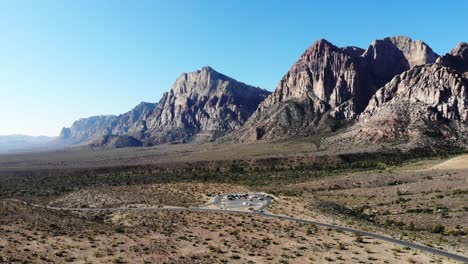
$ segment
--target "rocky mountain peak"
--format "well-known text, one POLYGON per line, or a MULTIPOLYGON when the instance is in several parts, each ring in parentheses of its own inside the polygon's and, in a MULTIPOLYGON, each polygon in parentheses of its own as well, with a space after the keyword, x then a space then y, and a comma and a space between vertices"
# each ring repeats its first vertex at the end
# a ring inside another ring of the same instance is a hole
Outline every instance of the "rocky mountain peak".
POLYGON ((336 46, 327 40, 325 39, 320 39, 313 43, 300 57, 299 61, 304 60, 310 61, 317 58, 326 56, 332 53, 342 53, 352 57, 357 57, 361 55, 364 51, 363 49, 356 47, 352 46, 340 48, 336 46))
POLYGON ((142 102, 131 110, 125 113, 118 116, 111 125, 111 130, 110 134, 122 136, 123 135, 129 135, 133 137, 141 137, 147 128, 146 123, 146 119, 152 112, 156 108, 157 104, 156 103, 142 102))
POLYGON ((441 57, 437 60, 437 63, 456 70, 465 75, 465 78, 468 78, 468 43, 464 42, 462 42, 457 45, 451 52, 441 57))
POLYGON ((97 135, 104 135, 110 133, 111 124, 116 120, 117 116, 113 115, 102 115, 98 116, 94 116, 86 118, 82 118, 74 122, 70 128, 63 128, 60 133, 60 139, 67 141, 71 144, 76 144, 84 142, 97 135))
POLYGON ((393 36, 395 37, 390 37, 383 39, 386 41, 390 41, 397 48, 403 53, 411 68, 417 65, 422 65, 428 63, 434 63, 439 56, 424 42, 420 40, 412 40, 411 38, 404 36, 393 36))
POLYGON ((205 96, 219 88, 226 88, 224 87, 219 87, 220 82, 225 84, 233 80, 231 78, 216 71, 209 66, 206 66, 201 69, 193 72, 185 73, 181 74, 176 80, 171 89, 169 93, 175 94, 180 96, 189 95, 196 95, 205 96))
MULTIPOLYGON (((302 99, 306 97, 317 97, 321 100, 328 101, 331 97, 335 97, 333 93, 346 79, 348 79, 350 86, 354 86, 355 82, 350 74, 345 75, 344 72, 350 68, 350 70, 357 70, 357 65, 350 54, 354 54, 361 52, 356 48, 339 48, 324 39, 317 41, 308 49, 303 53, 299 59, 290 69, 280 82, 274 94, 262 106, 269 104, 269 101, 275 102, 279 102, 291 99, 302 99), (327 77, 328 73, 332 73, 333 76, 327 77)), ((333 104, 339 104, 341 99, 337 99, 339 100, 333 104)))
POLYGON ((270 92, 239 82, 208 67, 204 67, 200 70, 182 74, 175 82, 170 91, 164 94, 160 102, 147 121, 148 129, 147 134, 149 143, 159 143, 183 140, 214 139, 239 128, 250 116, 254 112, 258 105, 270 92))
MULTIPOLYGON (((383 56, 392 52, 399 52, 404 58, 408 63, 410 68, 415 66, 424 64, 429 63, 434 63, 438 56, 426 43, 420 40, 412 40, 411 38, 404 36, 396 36, 392 37, 387 37, 383 39, 373 41, 366 51, 366 56, 372 55, 372 59, 378 59, 379 55, 383 56)), ((390 53, 392 55, 396 55, 396 53, 390 53)))
POLYGON ((274 93, 262 102, 257 111, 245 126, 239 137, 244 140, 272 139, 286 136, 303 135, 313 133, 321 128, 322 117, 328 112, 332 118, 351 120, 356 114, 354 98, 359 96, 359 57, 363 50, 355 47, 340 48, 323 39, 315 42, 311 47, 306 50, 280 81, 274 93))
POLYGON ((226 79, 230 78, 218 72, 211 67, 209 66, 205 66, 200 69, 190 73, 188 74, 196 75, 200 75, 200 78, 205 79, 210 79, 214 80, 221 79, 226 79))
POLYGON ((113 115, 105 116, 94 116, 80 119, 74 122, 70 128, 62 128, 59 138, 67 144, 86 144, 91 142, 95 142, 96 138, 101 138, 105 136, 116 135, 142 136, 142 132, 146 130, 146 126, 145 117, 154 110, 156 104, 146 102, 142 102, 131 110, 118 116, 113 115))
POLYGON ((271 92, 239 82, 207 66, 195 71, 181 74, 176 80, 169 91, 164 93, 159 103, 152 103, 142 102, 131 110, 119 116, 102 117, 92 117, 78 120, 69 128, 62 129, 61 138, 72 144, 85 144, 97 147, 108 147, 150 145, 159 143, 192 140, 212 140, 241 127, 256 109, 259 103, 271 92))
POLYGON ((164 94, 157 105, 143 102, 125 114, 115 117, 79 120, 70 128, 63 128, 61 137, 75 140, 88 141, 91 136, 98 139, 93 141, 98 146, 150 145, 168 142, 211 141, 234 131, 229 138, 242 141, 269 140, 299 136, 319 135, 326 137, 331 132, 335 133, 360 124, 362 129, 353 136, 374 137, 392 135, 397 138, 401 135, 408 138, 412 135, 423 135, 417 131, 429 130, 435 135, 457 135, 451 130, 465 133, 468 120, 468 108, 466 104, 468 76, 468 43, 461 43, 448 54, 438 57, 426 43, 402 35, 376 40, 364 50, 357 47, 338 47, 323 38, 314 42, 297 60, 279 82, 273 93, 237 81, 207 66, 195 71, 181 74, 175 81, 170 90, 164 94), (436 122, 455 124, 456 128, 447 126, 442 129, 429 129, 428 125, 437 128, 436 122))
POLYGON ((376 90, 383 86, 395 76, 416 66, 435 62, 438 56, 427 44, 419 40, 415 41, 408 37, 402 36, 395 36, 374 41, 366 50, 362 55, 361 66, 361 79, 366 83, 362 85, 366 87, 367 92, 365 96, 368 100, 376 90))
POLYGON ((345 133, 330 139, 331 145, 342 145, 360 143, 369 144, 370 142, 377 143, 409 144, 416 147, 421 147, 426 145, 433 146, 440 144, 457 144, 468 145, 468 139, 468 90, 468 81, 458 72, 453 69, 437 64, 429 64, 415 67, 395 77, 386 85, 377 91, 370 101, 368 106, 359 118, 359 122, 345 133))
POLYGON ((354 58, 357 57, 361 56, 365 51, 364 49, 358 47, 352 46, 349 46, 341 48, 342 51, 348 55, 354 58))
POLYGON ((208 65, 203 67, 202 68, 201 70, 197 70, 197 72, 201 72, 212 73, 220 74, 214 70, 211 66, 208 65))
POLYGON ((325 39, 320 39, 316 41, 303 53, 303 56, 307 56, 312 54, 316 54, 326 52, 339 50, 337 49, 340 49, 325 39))
POLYGON ((468 43, 466 42, 460 42, 451 52, 452 55, 456 56, 460 56, 465 57, 467 55, 468 51, 468 43))
POLYGON ((138 104, 138 105, 134 107, 134 110, 138 110, 151 109, 155 107, 155 103, 145 102, 143 101, 138 104))
POLYGON ((411 38, 404 36, 394 36, 392 37, 387 37, 383 39, 379 40, 375 40, 369 47, 366 52, 367 56, 372 56, 373 60, 377 60, 379 56, 384 56, 388 54, 393 55, 398 55, 400 53, 399 57, 403 56, 404 60, 408 63, 409 69, 417 65, 420 65, 428 63, 434 63, 438 56, 426 43, 420 40, 412 40, 411 38))
POLYGON ((383 88, 379 89, 370 101, 368 106, 359 119, 367 120, 369 116, 374 116, 382 105, 389 105, 388 101, 392 101, 397 105, 403 101, 413 101, 415 106, 417 104, 423 104, 433 109, 430 114, 434 114, 429 119, 437 120, 441 118, 457 120, 468 121, 468 103, 465 99, 468 95, 468 81, 463 78, 458 72, 450 68, 435 64, 427 65, 418 66, 397 76, 383 88))
POLYGON ((364 110, 375 91, 387 83, 395 76, 417 65, 435 62, 437 55, 423 41, 415 41, 405 36, 397 36, 374 41, 366 50, 355 47, 348 47, 340 48, 324 39, 319 40, 306 50, 280 81, 275 91, 261 105, 246 125, 240 138, 245 140, 270 139, 320 133, 334 129, 340 124, 351 122, 364 110))

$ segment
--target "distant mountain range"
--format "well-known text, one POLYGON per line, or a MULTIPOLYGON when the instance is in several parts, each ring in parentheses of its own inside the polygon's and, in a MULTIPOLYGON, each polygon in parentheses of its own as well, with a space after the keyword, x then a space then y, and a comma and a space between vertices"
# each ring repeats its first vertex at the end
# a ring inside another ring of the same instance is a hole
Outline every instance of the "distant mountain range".
MULTIPOLYGON (((78 120, 69 128, 63 128, 60 134, 60 139, 70 145, 86 145, 94 147, 115 147, 104 139, 112 136, 114 142, 127 143, 131 146, 143 145, 148 146, 164 143, 174 142, 181 143, 191 141, 201 142, 214 140, 240 128, 257 108, 260 103, 271 93, 262 89, 244 84, 217 72, 209 67, 205 67, 200 70, 194 72, 182 74, 175 82, 169 92, 165 92, 159 103, 141 103, 129 112, 119 116, 95 116, 78 120), (116 138, 125 136, 125 140, 119 140, 116 138)), ((120 147, 127 146, 120 143, 120 147)))
POLYGON ((449 144, 464 147, 468 146, 468 43, 461 43, 448 54, 439 57, 424 41, 415 41, 403 35, 374 41, 365 49, 354 47, 338 47, 323 39, 316 42, 300 56, 298 60, 283 77, 273 93, 239 82, 208 67, 194 72, 182 74, 158 103, 141 103, 130 111, 119 116, 95 116, 78 120, 69 128, 63 128, 57 140, 63 145, 113 148, 131 146, 148 146, 167 143, 202 142, 212 141, 257 142, 280 140, 301 137, 317 136, 328 146, 348 148, 356 145, 381 144, 405 145, 409 146, 426 145, 436 146, 449 144))
POLYGON ((16 135, 8 135, 6 136, 0 136, 0 153, 9 153, 33 150, 46 149, 55 138, 43 136, 38 136, 16 135))
MULTIPOLYGON (((136 138, 143 138, 144 134, 147 129, 146 118, 155 108, 158 104, 152 103, 142 102, 130 111, 118 116, 111 115, 103 116, 94 116, 75 121, 70 128, 63 128, 60 133, 59 140, 68 145, 86 145, 99 146, 99 142, 101 142, 108 136, 112 135, 114 138, 122 136, 126 136, 126 138, 131 138, 138 141, 136 138)), ((106 146, 111 147, 111 145, 106 146)))

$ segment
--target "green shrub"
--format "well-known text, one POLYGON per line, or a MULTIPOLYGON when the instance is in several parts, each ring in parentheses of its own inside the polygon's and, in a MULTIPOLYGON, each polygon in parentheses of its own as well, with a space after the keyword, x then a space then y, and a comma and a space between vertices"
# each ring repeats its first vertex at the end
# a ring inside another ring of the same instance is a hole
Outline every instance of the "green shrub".
POLYGON ((436 233, 444 233, 445 229, 445 227, 443 225, 439 224, 435 225, 431 230, 431 232, 436 233))
POLYGON ((123 226, 119 226, 115 228, 115 231, 118 233, 125 233, 125 228, 123 226))

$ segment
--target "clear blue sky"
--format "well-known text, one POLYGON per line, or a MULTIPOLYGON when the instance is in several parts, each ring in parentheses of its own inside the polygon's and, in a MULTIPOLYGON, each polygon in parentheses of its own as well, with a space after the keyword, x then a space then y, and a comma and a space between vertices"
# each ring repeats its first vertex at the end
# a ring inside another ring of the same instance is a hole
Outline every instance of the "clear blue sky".
POLYGON ((246 83, 273 90, 283 75, 306 48, 319 38, 325 38, 339 46, 353 45, 365 48, 375 39, 395 35, 405 35, 426 41, 437 53, 446 53, 459 42, 468 40, 468 1, 353 1, 207 0, 151 0, 147 1, 65 0, 0 0, 0 135, 18 133, 34 135, 57 135, 62 126, 70 126, 74 120, 92 115, 123 113, 142 101, 156 102, 182 72, 189 72, 208 65, 221 72, 246 83))

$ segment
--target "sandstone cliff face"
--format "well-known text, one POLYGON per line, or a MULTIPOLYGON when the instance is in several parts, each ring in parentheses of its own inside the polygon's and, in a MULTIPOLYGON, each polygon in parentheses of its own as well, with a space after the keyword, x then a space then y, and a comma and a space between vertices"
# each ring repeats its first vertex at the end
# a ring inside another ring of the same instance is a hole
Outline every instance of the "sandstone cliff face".
POLYGON ((465 78, 468 78, 468 43, 463 42, 463 43, 458 44, 456 48, 453 49, 450 53, 443 56, 438 59, 437 62, 438 63, 456 70, 462 73, 464 73, 465 78))
POLYGON ((392 79, 396 75, 417 65, 435 62, 437 55, 423 41, 414 41, 406 37, 393 37, 376 41, 365 50, 354 47, 339 48, 325 40, 320 40, 316 42, 302 55, 281 80, 273 94, 263 101, 255 113, 236 137, 243 141, 250 141, 262 139, 269 140, 300 135, 305 136, 332 130, 344 123, 351 123, 365 108, 369 100, 376 90, 392 79))
POLYGON ((282 79, 274 93, 265 100, 259 107, 260 112, 265 109, 273 105, 290 100, 310 100, 314 102, 315 108, 315 112, 322 113, 326 111, 330 108, 335 108, 353 97, 357 91, 358 84, 358 61, 355 59, 364 51, 362 49, 349 47, 340 49, 327 41, 322 39, 314 43, 299 59, 282 79))
POLYGON ((359 123, 352 128, 346 133, 331 140, 334 144, 365 143, 400 143, 411 144, 415 146, 432 145, 442 143, 460 143, 467 146, 468 132, 468 80, 464 78, 462 74, 453 69, 436 64, 418 66, 396 77, 386 85, 377 91, 370 101, 368 106, 359 118, 359 123))
POLYGON ((161 143, 193 140, 204 141, 213 140, 241 127, 257 108, 260 103, 271 93, 265 90, 244 84, 217 72, 209 67, 205 67, 201 70, 183 74, 178 78, 169 92, 165 93, 158 104, 148 103, 143 102, 127 113, 117 116, 98 116, 78 120, 69 128, 62 129, 60 138, 70 144, 86 144, 96 147, 118 147, 124 145, 135 146, 142 142, 146 145, 151 145, 161 143))
POLYGON ((281 80, 273 93, 242 83, 219 73, 208 67, 194 72, 182 74, 175 82, 169 92, 165 93, 158 104, 142 103, 124 115, 93 117, 76 121, 71 128, 62 129, 61 138, 75 144, 84 143, 96 147, 114 147, 150 145, 168 142, 211 141, 230 134, 222 139, 238 141, 274 140, 282 138, 317 135, 321 137, 330 136, 329 132, 337 132, 322 143, 336 148, 381 142, 426 145, 437 144, 447 142, 468 146, 468 43, 461 43, 449 53, 439 58, 424 42, 400 36, 375 41, 365 50, 354 47, 339 48, 325 40, 316 41, 290 69, 281 80), (346 132, 337 134, 347 128, 346 132))
POLYGON ((116 120, 117 116, 111 115, 105 116, 94 116, 87 118, 83 118, 78 120, 74 122, 70 128, 63 128, 60 133, 59 139, 60 139, 68 144, 78 144, 86 141, 96 136, 99 136, 109 134, 111 130, 111 124, 116 120))
POLYGON ((300 134, 307 135, 318 129, 318 125, 323 114, 332 110, 332 116, 345 119, 353 119, 355 115, 355 103, 352 99, 358 94, 359 80, 359 64, 358 57, 365 51, 356 47, 339 48, 324 40, 319 40, 310 47, 291 68, 281 80, 273 94, 262 102, 256 112, 245 126, 239 135, 240 139, 244 141, 263 139, 272 139, 300 134))
POLYGON ((152 112, 156 107, 156 103, 141 102, 141 103, 128 112, 124 114, 118 116, 111 125, 111 135, 127 135, 131 136, 135 138, 143 138, 146 130, 147 130, 146 119, 152 112))
POLYGON ((212 140, 224 135, 228 132, 239 129, 255 110, 261 101, 270 94, 268 91, 244 84, 217 72, 208 66, 194 72, 182 74, 176 81, 169 92, 165 93, 156 108, 146 120, 147 130, 144 137, 144 141, 154 144, 168 142, 192 140, 212 140))
POLYGON ((468 121, 468 104, 467 100, 468 91, 467 80, 463 78, 460 73, 452 69, 436 64, 420 66, 395 77, 392 81, 382 88, 378 90, 370 101, 368 106, 359 119, 366 120, 368 117, 380 114, 383 106, 387 107, 401 102, 414 103, 420 103, 429 106, 426 118, 433 120, 446 119, 455 120, 468 121))
POLYGON ((104 136, 113 135, 126 135, 139 137, 146 129, 145 115, 147 115, 155 108, 156 104, 143 102, 127 113, 117 116, 112 115, 106 116, 95 116, 81 119, 73 123, 70 128, 63 128, 60 134, 59 139, 70 145, 77 144, 85 144, 93 142, 104 136))
POLYGON ((391 80, 395 76, 410 69, 415 66, 430 63, 434 63, 438 57, 427 44, 419 40, 414 41, 408 37, 402 36, 383 38, 382 40, 375 40, 367 49, 362 56, 361 65, 361 71, 364 82, 362 86, 365 91, 367 99, 369 99, 377 89, 383 86, 391 80))

